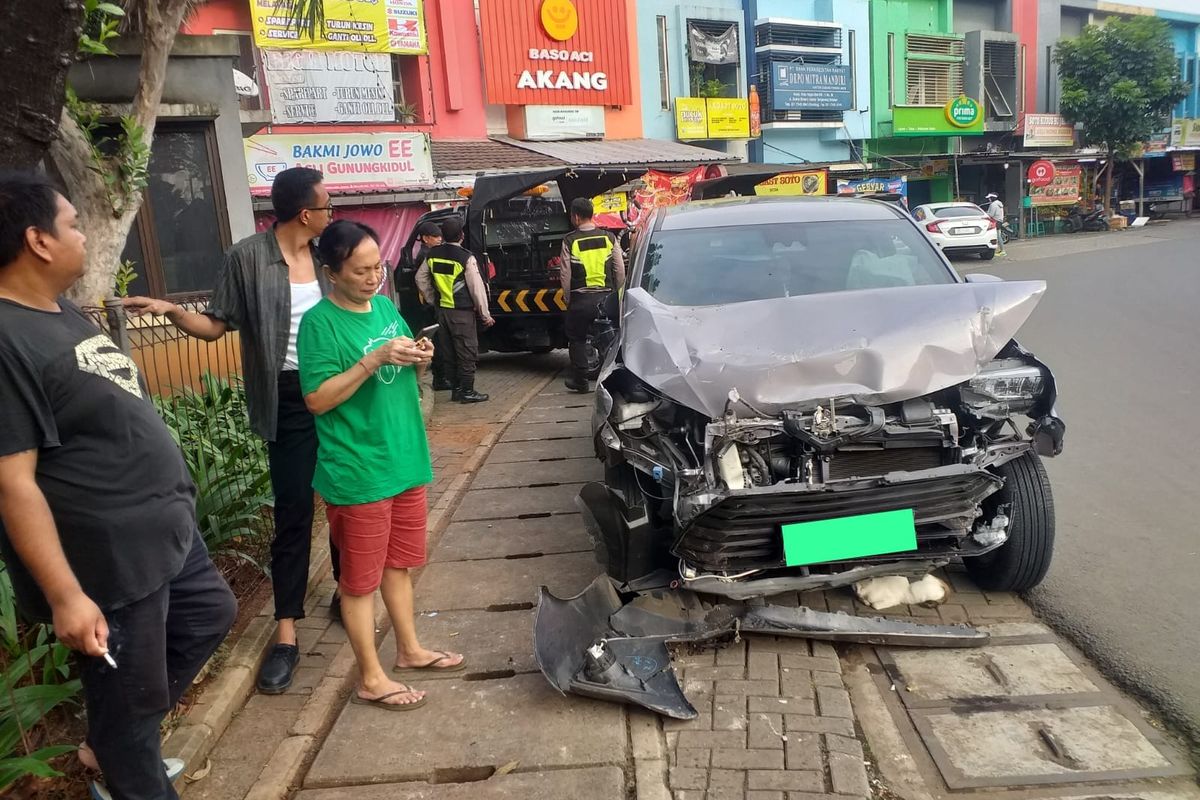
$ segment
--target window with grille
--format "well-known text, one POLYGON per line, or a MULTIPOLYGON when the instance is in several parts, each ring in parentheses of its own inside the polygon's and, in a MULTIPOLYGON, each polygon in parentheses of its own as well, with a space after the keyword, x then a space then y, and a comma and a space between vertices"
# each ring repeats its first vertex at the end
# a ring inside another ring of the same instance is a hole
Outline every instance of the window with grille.
POLYGON ((906 50, 911 55, 923 55, 944 56, 962 58, 965 51, 963 38, 910 33, 906 35, 906 50))
POLYGON ((1017 43, 1004 41, 985 41, 984 46, 984 89, 988 118, 1009 119, 1014 118, 1018 100, 1017 43))
POLYGON ((963 94, 963 66, 962 62, 936 61, 925 61, 909 57, 907 64, 906 101, 908 105, 927 106, 942 106, 963 94))

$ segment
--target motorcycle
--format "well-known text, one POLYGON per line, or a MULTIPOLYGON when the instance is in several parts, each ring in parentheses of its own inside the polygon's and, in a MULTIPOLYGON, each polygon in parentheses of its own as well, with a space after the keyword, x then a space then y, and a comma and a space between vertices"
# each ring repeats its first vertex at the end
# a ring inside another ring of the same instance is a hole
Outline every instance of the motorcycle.
POLYGON ((1085 212, 1081 206, 1077 204, 1070 208, 1064 220, 1065 232, 1074 233, 1082 231, 1106 231, 1110 229, 1109 223, 1105 216, 1103 207, 1097 208, 1090 212, 1085 212))

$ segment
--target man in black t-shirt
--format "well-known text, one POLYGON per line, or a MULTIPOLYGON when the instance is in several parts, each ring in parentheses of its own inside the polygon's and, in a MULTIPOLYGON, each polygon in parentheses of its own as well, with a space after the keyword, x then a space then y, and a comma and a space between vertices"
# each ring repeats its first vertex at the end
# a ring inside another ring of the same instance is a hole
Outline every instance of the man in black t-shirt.
POLYGON ((195 489, 177 444, 151 403, 134 363, 75 306, 59 296, 84 273, 84 242, 72 205, 40 177, 0 173, 0 553, 10 573, 20 611, 30 620, 52 622, 58 639, 77 652, 88 715, 88 739, 113 797, 119 800, 172 800, 176 796, 161 763, 159 725, 227 633, 236 613, 236 600, 208 556, 195 524, 195 489))

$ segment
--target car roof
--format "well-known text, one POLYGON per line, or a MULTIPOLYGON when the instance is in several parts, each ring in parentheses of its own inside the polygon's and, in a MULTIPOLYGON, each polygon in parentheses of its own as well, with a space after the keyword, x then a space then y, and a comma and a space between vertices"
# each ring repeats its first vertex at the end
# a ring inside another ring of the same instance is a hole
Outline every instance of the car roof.
POLYGON ((687 202, 683 205, 660 208, 657 229, 662 230, 680 230, 717 227, 744 226, 785 222, 794 223, 844 221, 881 221, 894 220, 905 216, 891 204, 874 201, 832 196, 817 197, 746 197, 687 202))

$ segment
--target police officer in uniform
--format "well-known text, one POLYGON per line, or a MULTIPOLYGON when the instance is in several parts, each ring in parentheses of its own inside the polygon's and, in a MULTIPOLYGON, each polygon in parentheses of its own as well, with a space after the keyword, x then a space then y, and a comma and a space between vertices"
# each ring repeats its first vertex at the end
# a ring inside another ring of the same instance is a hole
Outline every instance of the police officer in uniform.
POLYGON ((593 221, 593 205, 590 198, 575 198, 570 204, 570 217, 575 230, 563 238, 560 279, 564 296, 570 298, 565 321, 572 371, 565 384, 569 390, 582 393, 590 391, 587 371, 587 339, 589 328, 613 293, 624 285, 625 275, 624 257, 619 243, 613 235, 597 228, 593 221))
POLYGON ((487 402, 489 396, 476 391, 474 387, 476 364, 478 357, 477 317, 485 328, 493 326, 494 320, 490 315, 486 290, 474 255, 463 246, 463 219, 455 215, 441 224, 443 243, 430 248, 416 274, 417 285, 423 296, 434 300, 439 324, 437 349, 446 354, 446 375, 458 378, 451 399, 463 403, 487 402))
MULTIPOLYGON (((431 220, 426 220, 417 226, 416 232, 421 245, 416 257, 415 262, 418 268, 424 263, 430 249, 443 243, 441 227, 437 223, 431 220)), ((433 382, 433 390, 438 391, 448 391, 457 388, 457 376, 447 370, 446 361, 448 350, 444 353, 435 348, 435 354, 431 367, 433 382)), ((433 298, 425 296, 424 301, 432 309, 437 309, 433 298)), ((401 276, 397 268, 396 285, 400 285, 401 276)))

